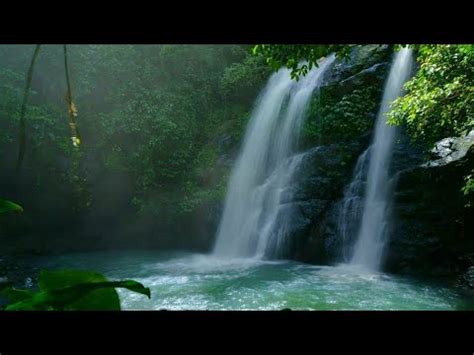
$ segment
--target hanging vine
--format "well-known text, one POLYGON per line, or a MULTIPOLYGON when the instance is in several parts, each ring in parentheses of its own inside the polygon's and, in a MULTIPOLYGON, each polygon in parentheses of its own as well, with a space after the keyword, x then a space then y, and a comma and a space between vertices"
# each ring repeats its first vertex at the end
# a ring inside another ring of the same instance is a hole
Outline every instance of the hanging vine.
POLYGON ((19 151, 16 168, 18 172, 20 168, 24 159, 25 150, 26 146, 26 107, 29 95, 34 68, 35 63, 39 54, 41 45, 37 44, 35 48, 30 64, 29 68, 27 73, 26 82, 20 114, 19 135, 19 151))
POLYGON ((69 120, 69 124, 71 131, 71 136, 72 142, 75 147, 79 146, 81 142, 76 118, 77 118, 77 110, 73 101, 72 100, 72 94, 70 82, 68 65, 67 46, 65 45, 63 46, 64 56, 64 61, 66 81, 67 85, 66 100, 68 108, 69 120))

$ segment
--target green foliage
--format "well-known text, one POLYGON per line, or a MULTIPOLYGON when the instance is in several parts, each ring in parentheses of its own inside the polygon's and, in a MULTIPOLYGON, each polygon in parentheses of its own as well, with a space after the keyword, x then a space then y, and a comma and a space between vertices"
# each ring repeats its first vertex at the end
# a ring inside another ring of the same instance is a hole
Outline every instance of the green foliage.
POLYGON ((137 282, 132 280, 116 281, 109 281, 102 275, 96 272, 75 270, 63 270, 59 271, 41 271, 39 278, 39 291, 17 290, 10 286, 0 292, 11 302, 7 305, 6 310, 120 310, 120 303, 118 295, 115 288, 125 288, 131 291, 145 295, 150 298, 150 289, 137 282))
POLYGON ((277 45, 274 44, 270 45, 255 45, 252 50, 254 55, 260 55, 264 57, 267 64, 275 70, 285 67, 290 68, 292 78, 298 80, 299 76, 304 76, 314 66, 318 66, 318 61, 322 58, 334 52, 339 58, 346 58, 348 57, 353 46, 351 45, 301 45, 297 44, 291 45, 277 45))
POLYGON ((471 170, 471 173, 464 177, 464 185, 461 190, 463 193, 466 199, 466 207, 474 207, 473 205, 474 193, 474 170, 471 170))
POLYGON ((234 63, 225 69, 221 79, 220 86, 226 98, 236 99, 241 98, 253 101, 258 93, 262 83, 268 76, 271 70, 265 63, 265 62, 261 56, 248 56, 241 62, 234 63))
POLYGON ((474 128, 474 45, 420 45, 418 49, 418 57, 419 69, 415 76, 405 86, 406 94, 394 102, 393 108, 389 116, 389 123, 399 125, 404 124, 413 138, 422 141, 430 147, 438 140, 448 136, 459 135, 474 128))
POLYGON ((8 200, 5 200, 0 198, 0 213, 15 212, 22 212, 23 210, 23 208, 19 205, 15 203, 8 200))
POLYGON ((370 85, 359 87, 346 94, 341 95, 337 87, 326 87, 321 91, 319 96, 315 96, 311 104, 309 112, 310 119, 305 123, 303 135, 306 144, 324 144, 332 142, 342 142, 350 140, 367 132, 372 126, 373 120, 371 115, 377 107, 381 90, 376 86, 370 85))
MULTIPOLYGON (((129 203, 139 211, 160 214, 164 211, 187 211, 214 196, 214 187, 206 186, 206 179, 202 179, 217 158, 217 151, 205 159, 208 142, 214 139, 215 132, 223 127, 226 134, 231 135, 235 144, 241 135, 256 95, 270 71, 261 58, 257 58, 250 53, 249 46, 235 45, 214 46, 176 45, 143 46, 137 45, 92 45, 68 46, 69 73, 81 130, 81 146, 79 151, 71 148, 67 110, 64 99, 66 89, 62 46, 44 45, 36 65, 28 108, 27 127, 28 140, 24 173, 33 175, 39 191, 46 181, 61 188, 61 193, 71 199, 69 204, 74 212, 92 209, 97 204, 92 189, 99 180, 118 173, 126 176, 132 182, 133 194, 129 203), (179 205, 184 198, 194 200, 185 207, 179 205)), ((31 57, 32 46, 0 46, 0 154, 10 155, 11 145, 16 144, 18 121, 25 76, 31 57)), ((226 177, 225 173, 220 173, 217 185, 226 177)), ((3 164, 8 159, 0 159, 3 164)))
MULTIPOLYGON (((463 135, 474 128, 474 45, 417 45, 419 70, 416 74, 405 86, 406 94, 394 102, 389 117, 389 123, 397 125, 405 125, 413 140, 421 141, 430 149, 436 141, 446 137, 463 135)), ((472 174, 465 177, 465 183, 462 192, 467 196, 474 192, 472 174)))

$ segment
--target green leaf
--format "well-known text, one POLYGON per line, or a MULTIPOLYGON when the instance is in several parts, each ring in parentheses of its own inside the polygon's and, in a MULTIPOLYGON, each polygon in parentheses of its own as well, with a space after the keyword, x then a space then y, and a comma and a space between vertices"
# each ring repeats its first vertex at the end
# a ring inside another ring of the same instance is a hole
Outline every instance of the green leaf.
POLYGON ((16 302, 7 306, 5 310, 116 310, 120 310, 120 302, 115 288, 123 288, 151 297, 150 289, 145 287, 140 283, 133 280, 113 281, 109 281, 102 275, 96 272, 75 270, 62 270, 60 271, 41 271, 39 281, 40 291, 36 292, 17 290, 11 288, 5 293, 11 300, 16 302))
POLYGON ((150 299, 151 297, 151 292, 149 288, 136 281, 132 280, 126 280, 122 281, 118 281, 110 283, 115 285, 112 286, 114 287, 125 288, 131 291, 139 293, 145 295, 150 299))
POLYGON ((0 213, 15 212, 23 212, 23 208, 19 205, 13 202, 6 200, 0 198, 0 213))
POLYGON ((34 292, 27 290, 23 290, 15 289, 10 285, 0 291, 0 294, 7 298, 10 302, 10 303, 14 303, 29 299, 33 297, 34 293, 34 292))
MULTIPOLYGON (((50 306, 46 299, 48 295, 44 292, 39 292, 35 293, 31 293, 30 297, 26 297, 14 303, 10 304, 6 306, 5 310, 10 311, 33 310, 53 310, 52 306, 50 306)), ((20 291, 19 289, 14 291, 20 291)))
MULTIPOLYGON (((47 271, 43 270, 40 274, 39 279, 39 286, 41 291, 50 291, 85 283, 102 282, 108 282, 107 278, 99 273, 91 271, 71 270, 47 271)), ((83 310, 120 310, 120 301, 116 290, 112 288, 105 288, 92 291, 67 306, 68 309, 83 310)))

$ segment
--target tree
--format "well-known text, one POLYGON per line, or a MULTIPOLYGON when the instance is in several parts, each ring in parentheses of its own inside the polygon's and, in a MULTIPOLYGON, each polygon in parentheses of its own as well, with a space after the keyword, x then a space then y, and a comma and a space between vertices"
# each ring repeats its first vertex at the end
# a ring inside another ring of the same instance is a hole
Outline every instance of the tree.
MULTIPOLYGON (((395 101, 389 114, 389 123, 396 125, 405 125, 412 139, 423 143, 430 150, 435 142, 446 137, 463 135, 474 129, 474 45, 420 45, 415 46, 418 52, 417 60, 419 65, 419 69, 416 74, 405 86, 406 94, 395 101)), ((469 199, 474 190, 474 170, 465 179, 465 183, 462 191, 469 199)))
POLYGON ((301 45, 296 44, 292 45, 255 45, 252 50, 254 55, 260 55, 264 57, 267 64, 271 66, 275 71, 282 67, 286 67, 290 69, 292 78, 297 80, 302 75, 306 75, 309 70, 318 65, 318 60, 332 53, 336 53, 337 56, 341 58, 347 58, 349 55, 353 45, 301 45))
POLYGON ((423 142, 430 148, 438 140, 451 135, 460 135, 474 128, 474 45, 421 45, 417 47, 418 52, 417 61, 419 65, 419 69, 416 74, 405 86, 406 91, 405 95, 396 100, 389 115, 389 123, 397 125, 405 124, 412 138, 423 142))

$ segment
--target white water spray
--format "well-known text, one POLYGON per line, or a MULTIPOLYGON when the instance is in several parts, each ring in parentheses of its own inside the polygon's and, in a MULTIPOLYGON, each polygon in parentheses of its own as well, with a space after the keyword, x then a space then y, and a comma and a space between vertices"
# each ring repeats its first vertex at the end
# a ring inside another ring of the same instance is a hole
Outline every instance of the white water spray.
POLYGON ((284 205, 281 198, 288 197, 287 187, 294 177, 296 170, 304 155, 295 153, 301 126, 313 92, 320 84, 324 73, 334 60, 333 54, 319 63, 319 67, 312 70, 298 81, 292 80, 288 69, 281 69, 270 78, 266 87, 261 94, 249 123, 241 151, 231 174, 222 218, 218 230, 214 254, 221 256, 240 257, 255 257, 259 258, 275 256, 285 241, 286 234, 285 229, 286 223, 279 216, 284 205))
MULTIPOLYGON (((395 55, 385 87, 380 109, 377 117, 374 138, 368 154, 364 153, 369 159, 364 201, 359 231, 351 263, 375 270, 379 270, 387 238, 390 213, 391 190, 389 180, 389 171, 397 129, 386 124, 386 115, 389 111, 391 103, 402 93, 404 83, 408 80, 411 72, 412 62, 411 49, 403 48, 395 55)), ((361 169, 364 164, 360 162, 359 166, 361 169)))

